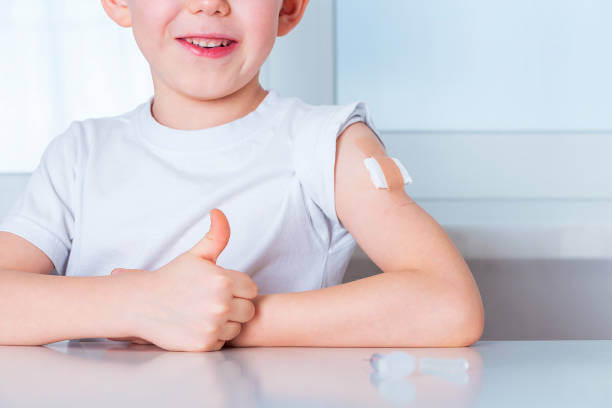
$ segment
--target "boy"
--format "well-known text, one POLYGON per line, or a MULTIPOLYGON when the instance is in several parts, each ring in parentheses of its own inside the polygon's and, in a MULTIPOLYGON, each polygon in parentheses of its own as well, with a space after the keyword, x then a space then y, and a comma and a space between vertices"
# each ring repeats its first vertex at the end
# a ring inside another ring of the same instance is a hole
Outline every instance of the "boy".
POLYGON ((404 192, 401 171, 388 156, 363 102, 341 106, 314 106, 264 90, 258 82, 259 70, 278 36, 289 34, 302 17, 309 0, 101 0, 106 13, 119 25, 132 28, 137 44, 150 65, 155 95, 126 115, 75 122, 49 144, 26 189, 0 228, 0 344, 44 344, 69 338, 106 337, 156 345, 168 350, 203 351, 218 350, 225 344, 236 346, 466 346, 481 336, 484 318, 480 296, 468 266, 441 227, 404 192), (340 285, 340 281, 357 242, 384 273, 340 285), (379 189, 363 160, 377 160, 387 184, 379 189), (61 276, 48 275, 54 268, 61 276))

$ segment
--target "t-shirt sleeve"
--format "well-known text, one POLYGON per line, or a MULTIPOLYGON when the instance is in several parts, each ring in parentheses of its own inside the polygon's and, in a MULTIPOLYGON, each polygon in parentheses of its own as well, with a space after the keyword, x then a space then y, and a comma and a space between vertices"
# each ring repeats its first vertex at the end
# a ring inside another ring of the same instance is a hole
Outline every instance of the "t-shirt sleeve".
POLYGON ((335 209, 335 196, 334 192, 335 172, 336 140, 343 130, 351 124, 357 122, 363 122, 370 127, 381 143, 385 146, 374 124, 367 106, 364 102, 359 101, 344 105, 335 105, 319 106, 315 114, 307 118, 303 127, 305 131, 300 132, 296 142, 295 163, 297 172, 304 190, 306 194, 324 214, 329 222, 330 230, 329 241, 330 247, 337 246, 342 246, 342 241, 351 239, 338 218, 335 209))
POLYGON ((45 149, 38 165, 29 178, 26 187, 0 224, 0 231, 6 231, 20 236, 35 245, 50 258, 59 274, 65 274, 66 265, 71 247, 75 221, 74 204, 76 170, 76 153, 75 138, 70 136, 74 133, 75 125, 74 121, 66 131, 53 139, 45 149))

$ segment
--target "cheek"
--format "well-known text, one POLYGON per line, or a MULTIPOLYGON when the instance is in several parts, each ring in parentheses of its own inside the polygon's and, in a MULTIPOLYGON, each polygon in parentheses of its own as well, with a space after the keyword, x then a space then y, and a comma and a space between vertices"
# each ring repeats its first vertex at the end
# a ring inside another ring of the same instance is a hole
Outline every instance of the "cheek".
MULTIPOLYGON (((242 21, 245 21, 244 41, 248 46, 250 56, 260 62, 266 58, 270 52, 275 42, 278 24, 275 7, 271 5, 267 7, 256 7, 250 8, 244 12, 248 13, 242 21)), ((260 3, 271 3, 263 1, 260 3)))
POLYGON ((156 51, 162 47, 166 39, 164 38, 165 30, 169 23, 180 8, 178 1, 159 1, 151 2, 148 0, 134 0, 130 3, 130 7, 132 14, 132 28, 133 34, 138 46, 149 63, 159 53, 156 51))

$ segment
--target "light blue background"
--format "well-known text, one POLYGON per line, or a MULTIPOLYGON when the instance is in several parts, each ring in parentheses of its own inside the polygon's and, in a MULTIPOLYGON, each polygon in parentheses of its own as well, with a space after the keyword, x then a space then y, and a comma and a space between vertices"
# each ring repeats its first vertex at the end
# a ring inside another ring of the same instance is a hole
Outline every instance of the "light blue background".
POLYGON ((363 98, 370 104, 377 126, 382 130, 450 130, 454 131, 511 130, 612 130, 612 0, 413 0, 388 1, 354 0, 337 0, 337 76, 337 100, 341 103, 363 98))

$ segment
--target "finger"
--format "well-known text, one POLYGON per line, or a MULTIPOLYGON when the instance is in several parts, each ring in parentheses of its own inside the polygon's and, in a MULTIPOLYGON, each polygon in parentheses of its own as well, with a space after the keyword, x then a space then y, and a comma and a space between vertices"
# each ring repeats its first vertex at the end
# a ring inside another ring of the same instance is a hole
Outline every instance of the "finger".
POLYGON ((215 208, 210 211, 210 220, 211 224, 209 230, 203 238, 191 248, 188 252, 203 259, 208 260, 216 264, 217 259, 228 243, 230 236, 230 228, 226 215, 220 210, 215 208))
POLYGON ((230 340, 237 336, 240 333, 242 325, 240 323, 228 321, 223 327, 219 335, 219 339, 225 341, 230 340))
POLYGON ((256 297, 258 293, 258 289, 256 284, 250 277, 250 276, 243 272, 233 270, 225 269, 226 274, 234 283, 232 289, 232 296, 248 299, 252 299, 256 297))
POLYGON ((228 320, 231 321, 243 323, 247 322, 252 319, 255 313, 255 308, 254 304, 250 300, 241 298, 234 297, 230 302, 230 310, 228 316, 228 320))

